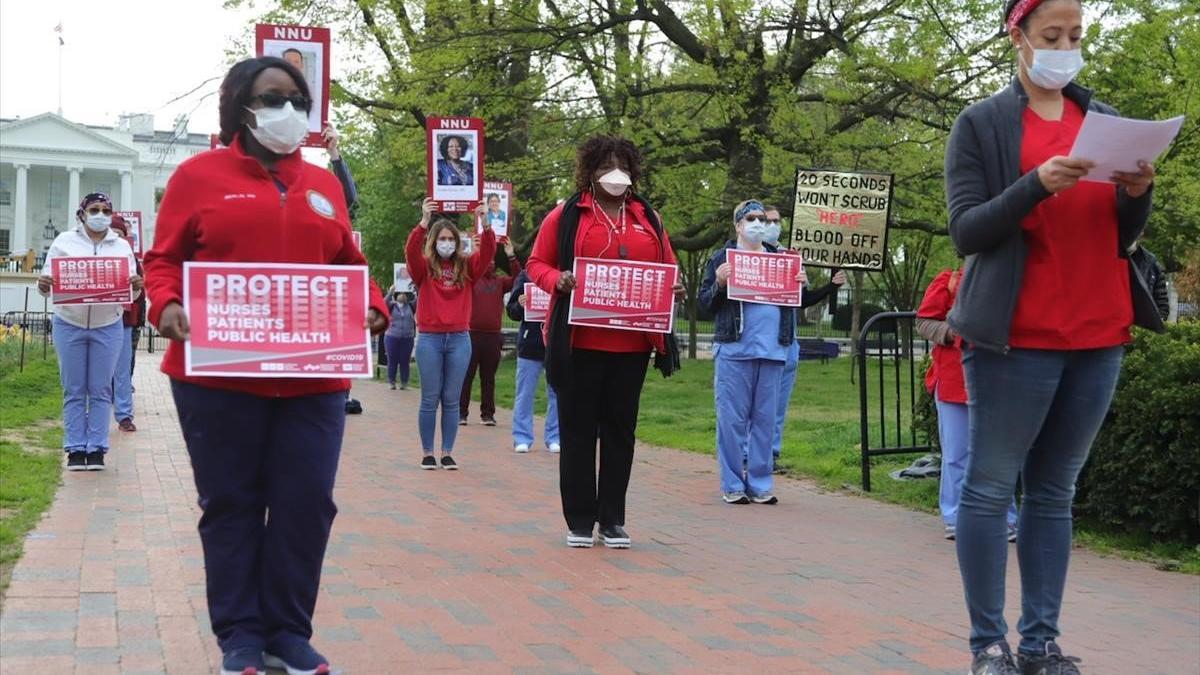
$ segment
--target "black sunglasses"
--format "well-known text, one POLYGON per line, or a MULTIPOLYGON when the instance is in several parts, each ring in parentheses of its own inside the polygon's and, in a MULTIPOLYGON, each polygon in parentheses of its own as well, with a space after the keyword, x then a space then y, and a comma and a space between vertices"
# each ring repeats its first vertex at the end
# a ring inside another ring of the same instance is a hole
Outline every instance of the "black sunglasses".
POLYGON ((98 205, 93 205, 89 207, 84 211, 90 215, 97 215, 101 213, 107 215, 111 215, 113 212, 111 208, 98 205))
POLYGON ((294 109, 307 112, 311 109, 312 103, 311 99, 305 96, 299 94, 292 96, 287 96, 269 93, 265 93, 251 97, 251 101, 257 100, 261 101, 264 107, 273 108, 282 108, 287 102, 291 103, 294 109))

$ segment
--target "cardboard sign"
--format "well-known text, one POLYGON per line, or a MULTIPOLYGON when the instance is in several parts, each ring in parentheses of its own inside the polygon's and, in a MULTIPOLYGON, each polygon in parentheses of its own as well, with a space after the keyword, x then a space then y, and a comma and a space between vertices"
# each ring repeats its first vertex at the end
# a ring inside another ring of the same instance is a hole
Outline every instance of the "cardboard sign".
POLYGON ((524 286, 524 294, 526 298, 524 321, 542 323, 547 319, 550 308, 551 300, 551 295, 547 293, 534 283, 526 283, 524 286))
POLYGON ((886 256, 888 228, 894 179, 891 174, 798 169, 790 246, 800 252, 806 264, 824 267, 872 270, 882 270, 886 256))
POLYGON ((485 181, 483 203, 486 209, 482 217, 478 218, 476 223, 477 233, 482 234, 485 222, 490 224, 498 240, 502 240, 508 238, 509 224, 512 218, 512 203, 513 187, 511 183, 489 181, 485 181))
POLYGON ((132 302, 134 297, 130 282, 130 259, 120 256, 105 257, 97 256, 51 258, 50 274, 53 279, 51 303, 58 305, 123 304, 132 302))
POLYGON ((668 333, 672 331, 674 315, 674 289, 679 269, 674 265, 611 259, 577 258, 573 269, 577 285, 571 295, 569 323, 574 325, 649 332, 668 333))
POLYGON ((731 267, 725 295, 730 299, 745 302, 799 307, 801 303, 801 282, 796 278, 802 268, 802 259, 798 255, 728 249, 726 258, 731 267))
POLYGON ((322 131, 329 118, 330 86, 330 52, 331 36, 329 28, 284 25, 256 24, 255 29, 256 56, 273 56, 289 61, 303 74, 308 86, 312 102, 308 115, 308 135, 303 144, 309 147, 325 147, 322 131))
POLYGON ((483 199, 484 123, 482 119, 466 117, 427 117, 427 194, 437 203, 439 211, 451 213, 471 212, 483 199))
POLYGON ((140 259, 143 255, 144 243, 141 211, 114 211, 114 215, 121 215, 128 225, 129 236, 133 243, 133 251, 135 256, 140 259))
POLYGON ((415 293, 415 289, 407 264, 403 263, 394 263, 394 275, 393 292, 415 293))
POLYGON ((264 263, 216 263, 184 262, 184 309, 191 327, 190 339, 185 342, 186 375, 229 377, 338 378, 371 376, 373 364, 369 332, 363 325, 368 309, 368 274, 365 266, 264 263))

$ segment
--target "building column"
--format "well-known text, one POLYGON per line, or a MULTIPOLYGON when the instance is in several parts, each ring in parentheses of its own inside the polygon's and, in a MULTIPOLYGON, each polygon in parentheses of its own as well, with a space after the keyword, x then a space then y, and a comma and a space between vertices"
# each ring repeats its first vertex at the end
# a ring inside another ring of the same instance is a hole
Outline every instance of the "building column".
POLYGON ((119 210, 126 211, 132 210, 133 201, 132 196, 132 170, 120 170, 120 183, 121 195, 119 200, 120 204, 119 210))
POLYGON ((80 185, 81 167, 75 167, 69 166, 67 169, 69 176, 67 215, 64 225, 63 231, 68 231, 74 228, 77 222, 77 218, 76 214, 81 196, 80 193, 80 185))
POLYGON ((29 240, 27 226, 28 197, 27 193, 28 183, 28 170, 31 166, 27 163, 15 163, 16 175, 14 203, 14 225, 11 249, 13 254, 24 254, 29 248, 29 240))

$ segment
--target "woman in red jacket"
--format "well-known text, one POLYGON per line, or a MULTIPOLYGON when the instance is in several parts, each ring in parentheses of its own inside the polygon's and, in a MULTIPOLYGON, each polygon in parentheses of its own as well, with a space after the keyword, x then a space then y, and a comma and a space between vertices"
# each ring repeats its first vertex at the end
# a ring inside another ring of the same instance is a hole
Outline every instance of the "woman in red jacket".
POLYGON ((459 467, 452 456, 459 421, 460 395, 471 357, 471 341, 468 333, 472 311, 472 286, 486 271, 496 252, 496 239, 490 224, 485 218, 480 244, 474 255, 467 255, 463 250, 460 232, 449 218, 434 218, 435 202, 427 198, 423 204, 421 221, 412 231, 407 241, 405 255, 412 281, 418 288, 416 321, 419 333, 416 349, 416 360, 420 376, 421 394, 418 423, 423 453, 420 467, 431 471, 439 466, 434 454, 437 409, 440 401, 442 423, 441 466, 449 471, 459 467))
MULTIPOLYGON (((652 350, 660 355, 656 365, 669 375, 677 366, 677 351, 671 335, 568 325, 566 311, 575 282, 572 270, 575 257, 620 259, 675 264, 676 259, 658 214, 634 190, 640 174, 641 155, 631 141, 611 136, 596 136, 578 148, 575 169, 576 194, 550 212, 543 221, 526 269, 532 281, 553 296, 549 319, 545 324, 547 379, 558 396, 562 450, 560 456, 560 491, 570 547, 592 547, 596 523, 606 547, 628 549, 631 540, 623 528, 625 521, 625 497, 631 472, 640 395, 652 350), (600 445, 599 481, 596 472, 597 439, 600 445)), ((684 292, 681 283, 673 288, 677 296, 684 292)))
MULTIPOLYGON (((309 645, 323 558, 334 516, 333 488, 344 428, 346 379, 225 378, 185 376, 184 343, 189 338, 189 323, 183 309, 183 265, 186 261, 366 265, 366 261, 353 241, 341 187, 332 173, 303 161, 298 148, 307 131, 305 117, 311 101, 303 75, 281 58, 246 59, 231 68, 220 88, 220 140, 228 148, 203 153, 182 163, 170 179, 158 217, 154 248, 145 255, 146 285, 151 300, 150 321, 171 341, 161 369, 169 375, 202 509, 199 529, 205 556, 208 604, 212 627, 223 653, 223 674, 256 675, 269 666, 287 669, 288 675, 329 673, 328 660, 309 645)), ((374 334, 386 328, 386 309, 378 288, 371 284, 368 324, 374 334)))

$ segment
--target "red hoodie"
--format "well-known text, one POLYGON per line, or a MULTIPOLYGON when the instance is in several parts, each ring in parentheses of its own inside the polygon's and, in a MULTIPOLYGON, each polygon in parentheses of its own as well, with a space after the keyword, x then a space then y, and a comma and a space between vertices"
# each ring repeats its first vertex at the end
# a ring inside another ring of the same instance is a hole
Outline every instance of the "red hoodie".
POLYGON ((424 248, 429 229, 417 225, 413 229, 406 243, 405 256, 413 283, 418 287, 416 320, 419 331, 425 333, 452 333, 468 331, 472 312, 472 287, 486 272, 495 255, 496 243, 494 232, 489 228, 481 235, 479 249, 469 260, 467 266, 467 279, 460 288, 452 282, 453 262, 439 259, 441 274, 439 279, 431 280, 428 265, 424 257, 424 248))
MULTIPOLYGON (((153 249, 145 254, 145 287, 151 303, 148 318, 157 327, 164 307, 183 300, 183 263, 187 261, 366 265, 366 260, 353 241, 347 209, 340 184, 331 172, 302 160, 299 150, 278 161, 273 178, 254 157, 247 155, 238 136, 230 148, 207 151, 183 162, 171 176, 159 211, 153 249), (333 217, 321 214, 311 204, 322 196, 335 207, 333 217), (276 179, 287 189, 282 193, 276 179)), ((212 388, 240 391, 262 396, 289 397, 348 390, 350 381, 343 379, 185 377, 183 342, 170 342, 161 370, 173 378, 212 388)), ((390 316, 377 285, 371 280, 369 302, 384 317, 390 316)))

